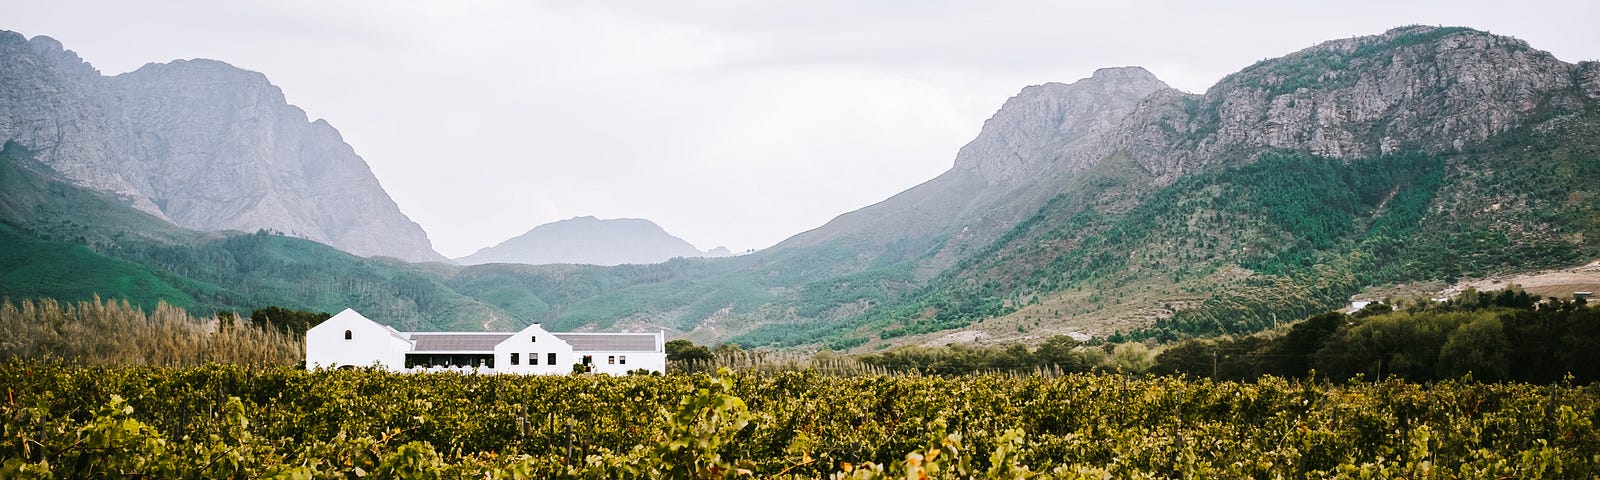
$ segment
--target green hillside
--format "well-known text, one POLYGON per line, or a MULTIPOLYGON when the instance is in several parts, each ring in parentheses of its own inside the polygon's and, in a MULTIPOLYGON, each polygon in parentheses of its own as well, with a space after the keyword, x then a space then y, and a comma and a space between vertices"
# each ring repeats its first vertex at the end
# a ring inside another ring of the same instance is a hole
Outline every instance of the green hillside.
POLYGON ((103 256, 79 245, 35 239, 21 233, 11 226, 0 224, 0 262, 0 297, 17 299, 40 298, 86 299, 96 296, 127 299, 131 304, 152 310, 161 300, 176 306, 192 306, 198 303, 193 293, 215 292, 217 287, 181 278, 166 272, 123 260, 103 256))
POLYGON ((1420 153, 1361 159, 1329 159, 1292 152, 1261 150, 1158 187, 1138 173, 1118 176, 1114 160, 1086 176, 1079 189, 1062 195, 986 249, 976 253, 905 299, 857 317, 836 322, 839 335, 885 338, 960 328, 988 318, 1025 312, 1049 322, 1073 315, 1092 315, 1122 303, 1146 302, 1166 312, 1148 328, 1129 329, 1138 337, 1176 338, 1180 336, 1252 332, 1272 325, 1275 318, 1298 318, 1343 305, 1348 297, 1368 285, 1436 279, 1449 281, 1503 272, 1575 265, 1600 257, 1600 201, 1600 150, 1590 139, 1600 132, 1600 118, 1589 112, 1557 135, 1535 135, 1521 129, 1464 152, 1432 155, 1420 153), (1037 305, 1054 295, 1087 291, 1071 312, 1042 313, 1037 305), (1133 208, 1119 209, 1131 198, 1141 198, 1133 208), (1179 310, 1169 305, 1180 301, 1191 306, 1179 310))
POLYGON ((0 243, 6 247, 0 253, 0 292, 15 299, 45 297, 71 302, 92 297, 125 298, 137 305, 153 307, 159 300, 194 311, 234 310, 244 312, 270 305, 326 312, 352 307, 403 328, 449 328, 482 329, 487 320, 499 318, 503 329, 521 323, 478 301, 462 295, 445 285, 443 280, 423 267, 393 260, 360 258, 318 243, 266 232, 205 234, 184 230, 128 206, 116 198, 71 185, 15 143, 7 143, 0 158, 0 243))

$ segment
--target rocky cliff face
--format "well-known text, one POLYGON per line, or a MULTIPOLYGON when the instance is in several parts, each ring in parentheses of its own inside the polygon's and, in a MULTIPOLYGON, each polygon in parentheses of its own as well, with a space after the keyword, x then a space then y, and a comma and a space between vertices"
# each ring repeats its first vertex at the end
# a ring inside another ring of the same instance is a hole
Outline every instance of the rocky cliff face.
POLYGON ((131 134, 119 121, 119 115, 114 106, 106 106, 96 95, 103 77, 74 53, 63 49, 55 40, 42 36, 29 40, 14 32, 0 31, 0 101, 0 138, 14 140, 39 154, 41 160, 83 186, 128 197, 138 209, 161 216, 161 212, 126 179, 139 167, 131 134))
POLYGON ((675 257, 699 257, 705 255, 686 241, 671 235, 649 220, 639 219, 598 219, 594 217, 578 217, 535 227, 526 233, 495 246, 482 249, 472 255, 456 259, 459 264, 468 265, 495 263, 615 265, 660 263, 675 257))
POLYGON ((302 110, 286 103, 281 91, 260 74, 206 59, 147 65, 134 72, 107 78, 53 40, 43 36, 27 40, 12 31, 0 33, 0 139, 13 140, 38 153, 39 160, 83 186, 120 195, 136 207, 187 228, 210 231, 271 229, 320 242, 363 256, 384 255, 415 261, 441 261, 422 229, 400 212, 363 161, 327 121, 310 122, 302 110))
POLYGON ((1438 152, 1458 150, 1532 121, 1549 121, 1548 112, 1575 109, 1584 99, 1586 67, 1566 63, 1521 41, 1470 29, 1415 26, 1394 29, 1379 35, 1331 41, 1282 57, 1263 61, 1225 78, 1202 96, 1176 95, 1153 98, 1125 121, 1112 147, 1134 153, 1146 168, 1170 179, 1233 149, 1263 147, 1293 150, 1331 158, 1360 158, 1410 151, 1438 152))
POLYGON ((1005 188, 1036 181, 1039 174, 1049 171, 1081 169, 1085 164, 1099 159, 1083 156, 1073 148, 1115 128, 1146 96, 1169 87, 1146 70, 1138 67, 1098 69, 1091 77, 1070 84, 1052 83, 1024 88, 1020 93, 1006 101, 993 117, 986 121, 979 135, 957 153, 954 169, 971 171, 984 179, 988 185, 1005 188))

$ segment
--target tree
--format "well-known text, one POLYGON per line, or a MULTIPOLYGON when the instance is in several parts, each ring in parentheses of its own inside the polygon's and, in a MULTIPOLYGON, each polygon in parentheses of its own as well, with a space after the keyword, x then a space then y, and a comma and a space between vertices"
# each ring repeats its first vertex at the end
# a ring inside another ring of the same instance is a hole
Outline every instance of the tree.
POLYGON ((252 310, 250 317, 253 323, 264 328, 274 328, 283 333, 302 338, 308 329, 333 316, 326 312, 317 312, 291 309, 277 306, 268 306, 268 307, 252 310))
POLYGON ((667 359, 674 362, 693 361, 703 361, 712 359, 714 357, 711 351, 707 347, 695 345, 692 341, 684 339, 679 339, 666 342, 665 349, 667 355, 667 359))
POLYGON ((1167 375, 1174 375, 1185 374, 1204 377, 1213 377, 1215 363, 1218 359, 1214 356, 1218 351, 1217 346, 1214 341, 1208 340, 1188 339, 1165 349, 1156 356, 1151 371, 1158 374, 1167 375))
POLYGON ((1112 351, 1109 365, 1116 370, 1127 373, 1142 373, 1154 366, 1155 360, 1148 347, 1135 341, 1116 345, 1112 351))
POLYGON ((1273 355, 1279 362, 1277 374, 1294 377, 1304 377, 1309 373, 1312 355, 1323 347, 1326 342, 1335 335, 1339 328, 1346 323, 1346 315, 1336 312, 1328 312, 1295 324, 1279 341, 1273 355))
POLYGON ((1502 322, 1498 318, 1486 316, 1469 322, 1457 328, 1440 349, 1437 366, 1441 377, 1453 377, 1471 373, 1475 379, 1487 381, 1498 381, 1507 379, 1509 371, 1508 356, 1510 345, 1506 338, 1502 322))
POLYGON ((715 348, 712 353, 718 356, 733 355, 744 352, 738 343, 720 343, 715 348))
POLYGON ((1053 365, 1070 372, 1087 371, 1089 366, 1085 364, 1083 357, 1075 351, 1080 346, 1080 342, 1067 335, 1056 335, 1049 338, 1035 350, 1033 356, 1039 366, 1049 366, 1053 365))

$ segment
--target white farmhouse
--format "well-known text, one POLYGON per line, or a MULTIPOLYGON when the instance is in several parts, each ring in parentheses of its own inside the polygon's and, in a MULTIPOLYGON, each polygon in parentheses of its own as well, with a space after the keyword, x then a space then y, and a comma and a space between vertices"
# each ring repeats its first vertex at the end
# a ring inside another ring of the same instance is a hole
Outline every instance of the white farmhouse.
POLYGON ((306 332, 306 364, 308 368, 334 368, 344 366, 377 366, 391 370, 428 371, 457 370, 487 373, 564 374, 572 372, 574 364, 589 365, 590 371, 617 375, 636 370, 665 371, 665 333, 552 333, 544 330, 536 323, 515 333, 495 332, 401 332, 371 320, 349 308, 337 314, 306 332))

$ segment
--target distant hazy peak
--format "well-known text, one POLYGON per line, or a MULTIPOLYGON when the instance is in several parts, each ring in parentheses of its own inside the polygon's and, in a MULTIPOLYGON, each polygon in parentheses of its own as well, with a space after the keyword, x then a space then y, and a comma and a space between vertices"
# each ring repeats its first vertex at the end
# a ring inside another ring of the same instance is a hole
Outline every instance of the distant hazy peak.
POLYGON ((581 216, 537 226, 521 235, 455 260, 459 263, 468 265, 490 263, 557 264, 582 264, 605 265, 660 263, 675 257, 698 257, 704 255, 691 244, 668 233, 652 221, 637 218, 601 219, 591 216, 581 216))

